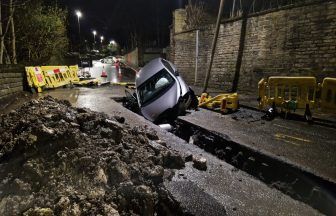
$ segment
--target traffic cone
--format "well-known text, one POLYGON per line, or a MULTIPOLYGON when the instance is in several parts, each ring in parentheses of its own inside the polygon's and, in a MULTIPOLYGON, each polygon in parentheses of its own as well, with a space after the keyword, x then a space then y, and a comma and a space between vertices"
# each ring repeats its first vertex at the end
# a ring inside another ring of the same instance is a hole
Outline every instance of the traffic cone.
POLYGON ((107 74, 105 70, 104 65, 103 67, 101 77, 107 77, 107 74))

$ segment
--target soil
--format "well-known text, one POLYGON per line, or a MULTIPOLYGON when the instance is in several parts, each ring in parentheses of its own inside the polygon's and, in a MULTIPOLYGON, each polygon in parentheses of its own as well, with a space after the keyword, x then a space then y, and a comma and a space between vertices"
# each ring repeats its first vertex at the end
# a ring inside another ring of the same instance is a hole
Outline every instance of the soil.
POLYGON ((112 117, 83 108, 73 108, 68 101, 61 101, 48 96, 38 100, 32 100, 26 103, 22 107, 0 116, 0 215, 124 215, 171 215, 182 214, 178 205, 162 184, 174 175, 174 169, 180 169, 184 167, 184 161, 180 155, 167 148, 152 129, 139 127, 130 127, 122 116, 112 117))

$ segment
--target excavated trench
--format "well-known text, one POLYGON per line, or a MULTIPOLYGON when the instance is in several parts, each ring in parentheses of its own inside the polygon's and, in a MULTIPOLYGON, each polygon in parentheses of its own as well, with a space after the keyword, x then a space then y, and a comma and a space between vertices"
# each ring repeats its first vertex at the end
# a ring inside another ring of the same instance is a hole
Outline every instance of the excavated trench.
POLYGON ((203 128, 180 119, 178 119, 174 128, 173 133, 177 136, 189 143, 199 147, 232 165, 236 168, 249 174, 265 183, 270 187, 275 188, 288 195, 294 199, 305 203, 318 210, 322 213, 328 215, 336 215, 336 185, 304 171, 298 168, 277 159, 256 151, 233 141, 223 135, 213 131, 209 131, 203 128))
POLYGON ((260 180, 265 183, 270 187, 278 190, 294 199, 307 204, 324 214, 329 215, 336 215, 336 185, 317 176, 311 174, 301 169, 278 159, 254 150, 238 143, 234 142, 224 135, 213 131, 209 131, 199 126, 190 123, 181 119, 177 119, 173 127, 172 133, 185 141, 198 147, 214 155, 220 159, 232 165, 237 169, 241 170, 260 180))

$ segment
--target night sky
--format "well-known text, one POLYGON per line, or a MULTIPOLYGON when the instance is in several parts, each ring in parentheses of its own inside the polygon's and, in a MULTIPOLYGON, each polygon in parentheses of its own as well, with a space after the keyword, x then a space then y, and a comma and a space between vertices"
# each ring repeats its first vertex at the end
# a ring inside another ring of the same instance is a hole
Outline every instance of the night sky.
POLYGON ((60 4, 68 9, 69 13, 70 35, 72 40, 76 41, 78 34, 78 28, 77 19, 75 15, 75 10, 80 10, 83 14, 81 21, 82 40, 86 39, 87 41, 92 43, 93 39, 92 31, 95 30, 99 33, 96 42, 101 35, 104 36, 107 42, 113 39, 119 43, 123 47, 129 46, 129 40, 132 34, 141 34, 144 42, 145 43, 149 41, 157 41, 157 34, 161 36, 156 45, 163 48, 169 44, 169 25, 171 25, 172 19, 172 11, 177 8, 183 7, 185 3, 184 0, 100 0, 58 0, 60 4))
MULTIPOLYGON (((172 23, 172 14, 175 9, 184 7, 188 0, 44 0, 50 4, 57 3, 69 11, 69 34, 72 45, 79 41, 78 36, 78 27, 77 18, 75 14, 75 10, 80 10, 84 16, 80 19, 81 27, 81 40, 92 44, 93 40, 92 30, 96 30, 98 34, 96 38, 97 42, 102 34, 105 39, 105 44, 114 39, 120 46, 126 50, 132 49, 131 42, 131 36, 138 35, 142 44, 145 48, 150 43, 154 43, 152 47, 159 47, 163 48, 169 45, 169 27, 172 23)), ((218 10, 220 0, 199 0, 205 2, 208 8, 215 17, 218 10)), ((224 17, 230 12, 234 0, 226 0, 225 4, 224 17)), ((251 4, 252 0, 236 0, 236 3, 241 2, 245 5, 251 4)), ((268 0, 259 0, 263 2, 268 0)))

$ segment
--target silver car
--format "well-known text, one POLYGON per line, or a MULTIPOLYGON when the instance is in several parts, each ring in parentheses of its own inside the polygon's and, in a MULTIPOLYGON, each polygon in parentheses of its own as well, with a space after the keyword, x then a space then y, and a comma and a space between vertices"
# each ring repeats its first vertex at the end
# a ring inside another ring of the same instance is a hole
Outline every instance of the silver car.
POLYGON ((175 66, 171 63, 161 58, 158 58, 153 60, 143 67, 138 73, 136 77, 136 94, 139 107, 142 114, 146 119, 156 123, 160 123, 173 121, 177 116, 182 114, 189 108, 197 108, 197 100, 193 92, 180 76, 175 66))

